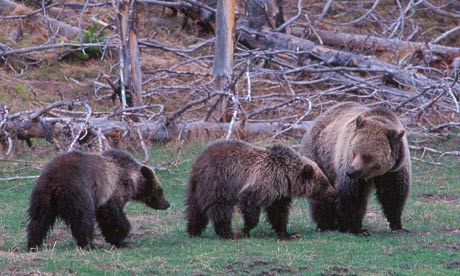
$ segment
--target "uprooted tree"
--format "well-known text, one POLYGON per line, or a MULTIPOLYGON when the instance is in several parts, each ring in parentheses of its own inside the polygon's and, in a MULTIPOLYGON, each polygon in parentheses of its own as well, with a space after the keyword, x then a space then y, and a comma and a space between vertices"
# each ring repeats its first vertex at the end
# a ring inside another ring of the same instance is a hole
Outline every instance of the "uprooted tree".
POLYGON ((2 42, 0 55, 7 69, 16 70, 45 61, 41 56, 54 56, 55 60, 95 46, 119 56, 116 65, 90 82, 96 96, 105 90, 105 98, 118 97, 121 102, 115 110, 103 112, 84 98, 78 101, 62 99, 56 102, 42 103, 31 109, 12 112, 9 106, 3 104, 0 111, 0 144, 3 154, 11 152, 15 140, 24 140, 32 146, 31 138, 44 138, 64 151, 79 146, 103 147, 125 138, 145 146, 148 141, 206 140, 233 136, 244 139, 263 133, 275 137, 286 134, 299 138, 311 119, 321 111, 340 101, 357 101, 369 105, 385 105, 396 111, 413 133, 438 133, 460 128, 458 75, 460 64, 460 44, 450 36, 459 36, 460 10, 453 1, 443 6, 436 1, 411 1, 403 5, 398 1, 376 1, 344 7, 339 1, 276 0, 172 1, 140 0, 115 1, 111 6, 106 3, 72 3, 73 14, 78 17, 78 27, 63 23, 59 14, 68 13, 70 3, 58 2, 32 10, 10 0, 0 0, 3 12, 0 19, 23 22, 27 23, 42 23, 53 37, 66 37, 65 43, 49 40, 39 45, 14 48, 2 42), (155 31, 168 30, 177 17, 182 19, 180 32, 203 38, 200 42, 179 46, 171 44, 172 38, 160 39, 151 38, 145 28, 139 31, 143 21, 159 27, 155 31), (81 28, 95 21, 105 33, 101 41, 84 41, 81 28), (430 26, 418 19, 427 15, 443 17, 446 27, 439 33, 429 34, 430 26), (142 60, 152 56, 162 56, 164 63, 149 69, 142 65, 142 60), (112 23, 101 15, 103 11, 114 13, 112 23), (150 9, 157 12, 157 17, 143 15, 152 13, 150 9), (167 8, 172 15, 165 15, 167 8))

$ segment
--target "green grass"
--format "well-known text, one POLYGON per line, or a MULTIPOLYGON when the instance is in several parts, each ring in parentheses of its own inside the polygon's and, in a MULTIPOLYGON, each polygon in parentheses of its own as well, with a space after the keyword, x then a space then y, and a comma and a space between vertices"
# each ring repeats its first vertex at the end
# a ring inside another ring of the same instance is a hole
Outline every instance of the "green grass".
MULTIPOLYGON (((151 275, 262 275, 286 274, 291 275, 460 275, 460 172, 459 159, 443 159, 446 167, 438 167, 414 162, 412 191, 403 216, 404 227, 411 230, 410 234, 392 235, 376 201, 372 198, 364 224, 373 234, 367 238, 334 232, 317 233, 308 215, 308 207, 304 199, 296 200, 291 211, 289 230, 302 233, 302 238, 289 242, 279 242, 264 218, 251 233, 251 238, 234 241, 222 240, 216 236, 212 228, 208 227, 202 238, 191 238, 186 234, 183 216, 183 197, 187 179, 194 158, 203 147, 199 145, 181 148, 176 145, 154 146, 151 157, 151 165, 157 168, 157 174, 171 203, 171 208, 165 211, 155 211, 139 203, 132 203, 125 208, 133 228, 128 239, 131 247, 120 249, 111 248, 97 233, 96 243, 97 249, 92 251, 78 251, 68 229, 60 222, 51 233, 47 241, 48 248, 36 253, 27 253, 25 246, 26 213, 29 195, 34 184, 34 180, 0 181, 0 275, 39 273, 63 275, 75 273, 79 275, 128 275, 132 274, 151 275), (425 194, 441 194, 452 195, 448 200, 435 200, 421 196, 425 194)), ((39 175, 38 168, 45 158, 19 157, 27 163, 1 162, 0 171, 1 176, 26 175, 39 175)), ((242 224, 239 217, 238 226, 242 224)))

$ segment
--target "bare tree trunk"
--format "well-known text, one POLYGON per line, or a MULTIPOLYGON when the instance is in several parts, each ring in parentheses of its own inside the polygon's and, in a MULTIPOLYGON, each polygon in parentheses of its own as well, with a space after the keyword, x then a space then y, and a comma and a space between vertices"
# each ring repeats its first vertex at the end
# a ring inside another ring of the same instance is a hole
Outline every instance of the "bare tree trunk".
POLYGON ((120 38, 120 71, 121 93, 122 103, 123 107, 130 106, 139 106, 143 104, 142 97, 142 80, 139 56, 139 52, 135 27, 135 19, 133 13, 133 11, 135 0, 117 0, 115 10, 116 8, 120 38))
MULTIPOLYGON (((137 35, 137 24, 135 15, 133 13, 134 4, 130 4, 130 18, 129 41, 129 46, 131 69, 132 85, 133 106, 143 106, 142 93, 142 75, 140 63, 140 54, 138 46, 137 35)), ((135 3, 135 0, 130 0, 134 3, 135 3)))
MULTIPOLYGON (((229 79, 232 73, 233 54, 234 44, 233 36, 235 27, 235 14, 236 0, 223 0, 219 2, 218 0, 216 22, 216 36, 215 53, 213 63, 214 64, 213 71, 213 76, 215 80, 215 90, 223 90, 229 79)), ((223 95, 218 95, 213 101, 204 120, 207 121, 216 107, 218 108, 218 118, 222 118, 226 111, 226 102, 223 95)))
POLYGON ((272 29, 276 29, 284 23, 284 18, 282 6, 282 0, 248 0, 247 8, 246 8, 248 15, 249 22, 249 26, 252 28, 258 29, 264 26, 268 26, 272 29))

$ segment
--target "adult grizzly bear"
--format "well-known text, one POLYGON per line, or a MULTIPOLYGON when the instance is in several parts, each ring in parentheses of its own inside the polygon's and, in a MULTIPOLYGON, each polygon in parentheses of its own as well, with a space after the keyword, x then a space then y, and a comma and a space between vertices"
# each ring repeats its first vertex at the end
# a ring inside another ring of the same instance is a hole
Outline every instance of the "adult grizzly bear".
POLYGON ((130 232, 130 224, 122 209, 129 200, 141 201, 153 209, 166 210, 170 205, 163 194, 163 190, 153 170, 136 162, 129 154, 116 150, 110 150, 99 154, 92 154, 75 151, 59 155, 49 162, 43 170, 32 193, 28 210, 29 220, 27 228, 27 245, 29 249, 39 247, 59 216, 71 230, 73 236, 80 248, 92 248, 92 244, 95 220, 96 220, 106 241, 118 247, 130 232))
POLYGON ((243 142, 233 141, 219 141, 209 146, 198 157, 192 168, 186 193, 186 208, 187 230, 191 236, 199 236, 207 226, 209 219, 214 225, 215 233, 224 238, 233 238, 231 224, 234 207, 238 203, 243 216, 244 225, 241 236, 249 236, 249 231, 258 225, 261 209, 265 209, 268 219, 279 239, 286 240, 300 236, 296 234, 288 234, 287 225, 290 205, 292 197, 309 197, 315 200, 331 200, 335 194, 334 189, 316 163, 296 153, 289 148, 281 145, 275 145, 262 149, 243 142))
POLYGON ((313 218, 317 225, 318 230, 336 230, 357 234, 368 235, 368 231, 362 228, 362 221, 365 214, 370 193, 375 187, 378 200, 381 204, 392 231, 402 231, 401 216, 410 189, 411 177, 411 165, 408 145, 404 128, 394 113, 388 109, 382 107, 368 108, 355 103, 347 102, 333 107, 321 115, 314 121, 311 129, 305 134, 301 143, 300 154, 317 162, 336 189, 338 194, 335 202, 331 203, 310 202, 310 210, 313 218))

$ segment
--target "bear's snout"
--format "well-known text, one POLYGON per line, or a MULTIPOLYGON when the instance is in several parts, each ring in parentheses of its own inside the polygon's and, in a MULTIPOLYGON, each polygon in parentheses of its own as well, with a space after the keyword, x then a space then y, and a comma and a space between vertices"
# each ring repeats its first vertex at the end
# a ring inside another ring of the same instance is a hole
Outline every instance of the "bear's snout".
POLYGON ((166 199, 161 199, 159 206, 159 208, 157 209, 161 210, 165 210, 169 208, 170 206, 169 200, 168 202, 166 199))
POLYGON ((331 202, 335 200, 337 193, 336 189, 331 185, 329 185, 325 194, 326 195, 325 198, 326 201, 331 202))
POLYGON ((153 209, 158 210, 165 210, 169 208, 170 206, 170 204, 168 200, 164 197, 159 197, 161 198, 153 198, 148 202, 146 204, 153 209))
POLYGON ((347 168, 345 173, 346 173, 347 176, 352 179, 355 179, 359 178, 362 174, 363 170, 357 170, 350 166, 350 167, 347 168))

